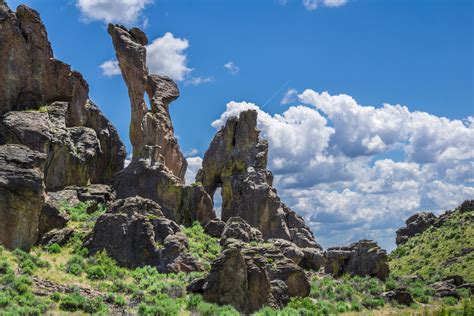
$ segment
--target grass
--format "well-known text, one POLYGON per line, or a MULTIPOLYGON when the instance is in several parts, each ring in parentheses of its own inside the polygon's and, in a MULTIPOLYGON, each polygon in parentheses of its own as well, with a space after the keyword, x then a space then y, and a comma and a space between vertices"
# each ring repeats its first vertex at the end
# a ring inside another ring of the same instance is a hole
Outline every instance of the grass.
POLYGON ((217 258, 221 251, 221 247, 218 239, 210 236, 205 233, 203 228, 199 222, 194 222, 191 227, 182 227, 185 234, 188 238, 189 248, 191 253, 197 257, 204 264, 206 268, 210 268, 209 262, 217 258))
POLYGON ((474 211, 462 213, 457 212, 439 228, 431 227, 421 234, 410 238, 407 243, 400 246, 389 255, 390 260, 389 263, 392 273, 396 275, 416 275, 429 282, 433 282, 438 281, 447 276, 456 274, 463 276, 467 282, 474 282, 474 252, 472 252, 462 257, 458 257, 463 248, 474 248, 474 226, 471 221, 474 216, 474 211))
MULTIPOLYGON (((120 267, 104 252, 99 252, 92 256, 82 247, 83 239, 91 230, 96 220, 105 210, 104 206, 99 207, 98 211, 91 214, 87 214, 88 203, 82 203, 74 207, 68 206, 63 207, 71 219, 68 225, 75 228, 75 233, 64 247, 54 244, 44 248, 34 248, 28 253, 20 250, 8 251, 0 247, 0 314, 40 315, 48 312, 100 314, 112 313, 109 307, 123 308, 132 314, 145 315, 232 315, 240 315, 232 306, 217 306, 204 301, 201 295, 186 293, 186 287, 194 280, 203 276, 203 273, 196 273, 161 274, 156 268, 147 266, 131 270, 120 267), (52 293, 48 296, 34 296, 33 291, 32 275, 76 290, 65 293, 52 293), (82 297, 78 287, 98 291, 103 295, 95 298, 82 297)), ((473 315, 474 306, 471 294, 467 291, 459 291, 463 298, 459 301, 453 298, 435 299, 433 290, 427 286, 425 278, 409 278, 403 277, 414 273, 406 267, 400 267, 384 282, 374 278, 345 275, 338 279, 327 276, 312 275, 311 280, 311 292, 308 298, 293 298, 285 308, 279 311, 266 306, 254 314, 259 316, 322 315, 346 314, 351 315, 385 315, 389 314, 406 315, 473 315), (382 292, 395 289, 402 286, 406 287, 416 301, 411 307, 399 306, 391 302, 385 302, 379 297, 382 292)), ((191 252, 209 267, 212 260, 219 256, 221 249, 218 240, 205 234, 202 226, 197 222, 190 227, 182 227, 188 238, 191 252)), ((413 249, 427 251, 423 245, 413 245, 390 256, 392 260, 412 260, 413 249)), ((455 226, 452 222, 449 230, 444 230, 443 235, 457 236, 455 226)), ((451 273, 451 269, 435 275, 431 280, 441 278, 443 273, 451 273)), ((418 242, 426 242, 423 235, 414 238, 422 238, 418 242)), ((469 234, 468 228, 462 223, 461 227, 469 234)), ((463 272, 465 277, 469 275, 468 271, 455 270, 463 272)), ((465 220, 464 216, 456 220, 465 220)), ((438 234, 433 231, 429 234, 438 234)))

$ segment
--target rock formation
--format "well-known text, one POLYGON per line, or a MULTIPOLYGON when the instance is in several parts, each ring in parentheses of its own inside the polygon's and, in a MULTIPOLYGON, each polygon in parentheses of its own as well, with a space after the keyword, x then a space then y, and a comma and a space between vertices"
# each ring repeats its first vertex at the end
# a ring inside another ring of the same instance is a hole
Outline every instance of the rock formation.
POLYGON ((109 256, 116 260, 118 264, 130 268, 134 268, 147 265, 155 267, 162 273, 170 273, 198 271, 202 270, 201 266, 188 251, 187 239, 176 223, 164 217, 159 205, 150 200, 138 197, 115 201, 107 212, 99 217, 92 233, 85 244, 92 254, 105 249, 109 256))
POLYGON ((202 183, 206 191, 212 196, 218 187, 222 187, 222 218, 225 222, 232 217, 239 217, 261 231, 265 239, 278 238, 289 240, 301 247, 308 247, 319 248, 309 228, 305 225, 304 220, 280 201, 276 191, 272 186, 273 177, 271 172, 266 169, 267 165, 268 145, 267 141, 259 138, 259 132, 256 127, 257 121, 257 111, 250 110, 241 113, 239 117, 231 117, 215 136, 210 145, 204 157, 202 168, 197 174, 196 181, 202 183))
POLYGON ((72 70, 69 65, 55 59, 48 39, 46 30, 37 12, 23 5, 19 6, 15 13, 10 10, 4 1, 0 1, 0 89, 0 144, 22 144, 47 155, 44 172, 47 191, 59 190, 69 185, 83 185, 108 181, 116 172, 123 168, 125 150, 116 130, 88 97, 88 86, 80 73, 72 70))
POLYGON ((180 149, 175 136, 168 108, 169 104, 179 96, 179 92, 175 83, 167 77, 155 75, 149 75, 146 63, 146 47, 148 40, 145 34, 138 28, 133 28, 129 30, 122 26, 109 24, 108 31, 112 38, 120 68, 129 93, 131 108, 130 140, 133 147, 133 160, 144 158, 150 158, 155 161, 162 161, 171 173, 183 181, 187 166, 186 160, 180 149), (148 109, 145 99, 145 92, 148 96, 151 104, 151 109, 148 109))
POLYGON ((247 243, 254 242, 263 242, 262 233, 256 229, 252 227, 242 219, 238 217, 232 217, 228 219, 228 220, 223 229, 220 240, 221 244, 225 244, 227 240, 231 238, 239 240, 247 243))
POLYGON ((36 241, 38 237, 38 229, 40 216, 45 197, 43 177, 43 167, 46 159, 45 155, 21 145, 2 145, 0 148, 0 243, 11 249, 16 248, 29 249, 36 241))
POLYGON ((437 217, 431 212, 424 212, 416 213, 410 216, 406 221, 406 226, 401 228, 396 231, 396 242, 397 246, 401 245, 405 243, 412 237, 418 234, 422 233, 429 228, 433 226, 437 228, 443 225, 447 221, 455 214, 458 212, 462 213, 467 212, 474 210, 474 200, 465 200, 463 203, 453 210, 448 210, 442 214, 437 217))
POLYGON ((387 262, 388 258, 385 250, 381 249, 376 243, 370 240, 361 240, 361 241, 354 243, 349 246, 328 248, 325 255, 325 272, 334 276, 337 277, 347 273, 352 275, 376 277, 384 281, 389 276, 389 267, 387 262))
POLYGON ((187 163, 174 136, 174 132, 168 108, 169 104, 180 95, 175 83, 169 78, 156 75, 149 75, 146 65, 146 45, 148 40, 145 34, 136 27, 129 30, 122 26, 110 24, 108 30, 112 38, 120 68, 125 82, 127 86, 132 110, 130 132, 130 139, 133 146, 133 158, 129 166, 116 175, 114 185, 118 198, 140 196, 151 199, 160 205, 166 217, 178 222, 188 224, 196 220, 204 224, 215 217, 211 198, 207 194, 201 185, 185 186, 183 181, 187 163), (145 100, 145 92, 150 99, 151 109, 148 109, 145 100))
POLYGON ((420 234, 436 222, 436 216, 432 213, 424 212, 420 212, 422 213, 417 213, 409 217, 406 221, 406 227, 401 228, 396 231, 396 242, 397 246, 409 241, 407 240, 417 234, 420 234))
POLYGON ((277 250, 260 247, 252 247, 240 241, 233 239, 227 239, 220 257, 213 261, 210 271, 206 277, 196 280, 188 287, 188 291, 202 294, 206 301, 224 305, 228 304, 233 306, 242 313, 251 313, 266 305, 278 308, 283 307, 291 297, 303 297, 308 295, 310 291, 310 283, 303 270, 277 250))

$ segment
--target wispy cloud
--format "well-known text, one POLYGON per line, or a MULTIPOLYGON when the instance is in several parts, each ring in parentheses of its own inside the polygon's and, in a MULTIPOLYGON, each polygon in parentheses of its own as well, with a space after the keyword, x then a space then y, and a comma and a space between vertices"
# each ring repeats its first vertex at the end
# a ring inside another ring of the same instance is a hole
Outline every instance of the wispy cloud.
POLYGON ((214 79, 211 77, 192 77, 185 83, 190 84, 196 86, 204 83, 208 83, 213 81, 214 79))
POLYGON ((224 63, 224 68, 228 70, 232 75, 236 75, 240 72, 240 68, 236 65, 235 65, 233 61, 230 61, 225 64, 224 63))
POLYGON ((344 5, 349 1, 347 0, 303 0, 303 4, 306 10, 311 11, 312 11, 316 10, 319 6, 332 7, 339 7, 344 5))
POLYGON ((295 89, 288 89, 286 93, 284 95, 280 103, 281 105, 285 105, 291 103, 295 101, 297 101, 297 97, 298 91, 295 89))

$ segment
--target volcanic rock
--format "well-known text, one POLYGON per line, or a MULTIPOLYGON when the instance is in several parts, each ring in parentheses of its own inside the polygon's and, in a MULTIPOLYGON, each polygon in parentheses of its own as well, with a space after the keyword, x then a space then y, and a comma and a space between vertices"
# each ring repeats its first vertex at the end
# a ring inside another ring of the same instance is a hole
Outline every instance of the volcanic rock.
POLYGON ((198 271, 202 270, 201 266, 188 251, 187 239, 176 223, 164 217, 159 205, 150 200, 139 197, 117 200, 107 212, 99 217, 91 234, 87 239, 85 245, 92 254, 105 249, 109 256, 116 260, 118 264, 130 268, 134 268, 149 265, 155 267, 162 273, 170 273, 198 271))
POLYGON ((170 78, 156 75, 149 75, 146 63, 146 45, 148 40, 145 34, 136 27, 129 30, 122 26, 109 24, 108 31, 112 38, 120 68, 129 93, 132 113, 131 115, 130 138, 133 148, 133 155, 132 160, 149 157, 150 152, 145 146, 152 147, 152 160, 162 160, 165 166, 182 182, 187 168, 187 162, 179 147, 178 143, 174 135, 174 131, 169 112, 169 103, 176 99, 179 95, 178 87, 170 78), (145 103, 145 93, 147 93, 151 106, 150 110, 145 103))
POLYGON ((398 288, 396 289, 391 291, 385 292, 381 294, 381 297, 387 300, 394 301, 402 305, 410 306, 414 301, 409 291, 405 288, 398 288))
POLYGON ((138 196, 144 197, 159 203, 166 217, 183 224, 189 224, 193 221, 198 220, 204 225, 215 217, 212 200, 201 185, 184 186, 184 175, 186 171, 187 163, 174 136, 174 131, 169 112, 169 104, 179 96, 178 88, 172 80, 166 77, 155 75, 149 75, 146 65, 146 50, 145 46, 148 41, 145 34, 137 28, 128 29, 122 26, 109 24, 108 31, 112 38, 120 68, 125 82, 128 88, 131 106, 131 115, 130 138, 133 148, 133 156, 130 165, 115 176, 113 184, 119 198, 138 196), (150 100, 151 110, 145 103, 145 92, 150 100))
POLYGON ((45 188, 43 178, 43 169, 46 158, 46 155, 21 145, 2 145, 0 148, 0 243, 10 249, 19 248, 27 250, 34 245, 38 237, 38 229, 41 211, 45 198, 45 188))
POLYGON ((436 216, 432 213, 424 212, 420 212, 422 213, 417 213, 409 217, 406 221, 406 227, 401 228, 396 231, 396 244, 400 245, 408 241, 408 239, 412 237, 417 234, 420 234, 436 222, 436 216))
POLYGON ((220 239, 221 244, 225 244, 226 240, 230 238, 239 240, 247 243, 254 242, 263 242, 262 233, 256 229, 252 227, 242 219, 238 217, 232 217, 227 220, 221 235, 221 241, 220 239))
POLYGON ((223 233, 226 224, 225 222, 219 219, 213 219, 208 222, 204 228, 205 233, 211 236, 216 238, 220 238, 222 235, 222 231, 223 233))
POLYGON ((45 246, 50 246, 54 244, 58 244, 60 246, 64 246, 69 240, 72 236, 74 232, 74 229, 67 227, 66 228, 60 229, 55 229, 48 232, 42 236, 39 242, 40 245, 45 246))
POLYGON ((338 277, 346 273, 352 275, 376 277, 384 281, 389 275, 389 267, 387 262, 388 258, 385 250, 381 249, 377 244, 377 243, 370 240, 361 240, 346 247, 335 247, 327 249, 325 256, 325 272, 331 274, 335 277, 338 277))
POLYGON ((43 24, 38 13, 24 5, 20 5, 15 12, 11 11, 3 0, 0 4, 0 89, 0 144, 22 144, 47 155, 44 172, 47 191, 58 190, 70 185, 83 185, 108 181, 118 171, 123 168, 125 156, 125 148, 118 135, 117 131, 88 97, 88 85, 80 73, 72 70, 69 65, 55 59, 43 24))
POLYGON ((283 307, 291 297, 304 297, 310 294, 310 284, 305 272, 291 260, 287 258, 277 249, 261 247, 252 247, 238 240, 228 238, 224 246, 224 250, 218 258, 212 262, 209 274, 203 278, 195 281, 188 287, 188 291, 202 294, 206 301, 223 305, 228 304, 233 306, 242 313, 251 313, 266 305, 278 308, 283 307))
POLYGON ((263 235, 264 239, 277 238, 288 240, 302 247, 319 247, 310 230, 305 224, 303 219, 281 202, 276 191, 272 186, 273 177, 271 172, 266 169, 268 152, 268 142, 259 138, 259 132, 256 127, 257 121, 257 111, 249 110, 241 113, 239 117, 232 117, 228 119, 225 125, 214 137, 204 157, 202 168, 197 174, 196 181, 202 184, 211 197, 218 187, 222 187, 222 218, 225 222, 232 217, 240 217, 253 227, 257 228, 263 235))

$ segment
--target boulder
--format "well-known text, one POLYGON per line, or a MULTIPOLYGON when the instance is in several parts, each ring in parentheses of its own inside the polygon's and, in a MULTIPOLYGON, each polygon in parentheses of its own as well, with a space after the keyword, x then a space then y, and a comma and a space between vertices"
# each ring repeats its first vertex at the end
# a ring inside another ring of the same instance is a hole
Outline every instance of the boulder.
POLYGON ((384 299, 390 301, 394 301, 399 304, 403 305, 410 306, 414 301, 409 291, 405 288, 397 288, 397 289, 390 291, 382 293, 381 296, 384 299))
POLYGON ((205 233, 213 237, 217 238, 221 238, 223 230, 224 230, 226 223, 223 221, 219 219, 213 219, 208 222, 204 228, 205 233))
POLYGON ((389 274, 388 258, 385 250, 381 249, 377 244, 377 243, 370 240, 362 240, 348 246, 328 248, 325 254, 325 260, 324 267, 326 273, 331 274, 335 277, 338 277, 346 273, 352 275, 377 277, 382 280, 385 280, 389 274))
POLYGON ((45 246, 50 246, 54 244, 58 244, 60 246, 64 246, 69 240, 72 236, 74 232, 74 229, 67 227, 66 228, 60 229, 55 229, 48 232, 44 234, 41 238, 39 242, 40 245, 45 246))
POLYGON ((291 297, 304 297, 310 294, 310 284, 305 272, 291 260, 283 255, 277 248, 254 247, 235 239, 229 238, 224 245, 223 251, 219 257, 212 262, 210 271, 204 278, 196 280, 188 287, 188 292, 200 293, 206 301, 223 305, 227 304, 233 306, 242 313, 251 313, 258 310, 263 306, 269 306, 277 308, 284 307, 291 297))
POLYGON ((436 223, 436 216, 432 213, 424 212, 420 212, 422 213, 417 213, 409 217, 406 221, 406 227, 401 228, 396 231, 396 244, 400 245, 408 241, 408 239, 416 235, 416 234, 420 234, 428 228, 436 223))
POLYGON ((38 230, 41 212, 45 199, 45 191, 43 169, 46 159, 46 155, 23 146, 19 145, 2 145, 0 148, 0 243, 10 249, 19 248, 27 250, 34 245, 38 237, 38 230))
POLYGON ((262 234, 264 239, 276 238, 288 240, 302 247, 319 247, 310 230, 305 224, 303 219, 281 202, 276 191, 272 186, 273 174, 267 169, 268 143, 259 137, 259 131, 256 127, 257 123, 257 111, 249 110, 240 113, 240 117, 232 117, 228 119, 225 125, 217 132, 204 156, 202 167, 196 177, 196 182, 202 183, 209 195, 213 197, 217 188, 221 186, 222 202, 222 218, 225 222, 232 217, 240 217, 253 227, 258 229, 262 234))
POLYGON ((460 296, 456 289, 455 281, 451 279, 448 280, 442 281, 431 284, 430 287, 434 289, 436 293, 436 296, 441 297, 453 297, 459 300, 460 296))
POLYGON ((238 217, 230 217, 227 221, 222 232, 220 240, 221 244, 225 244, 226 240, 231 238, 239 240, 247 243, 254 242, 263 242, 261 234, 257 229, 253 228, 242 219, 238 217))
POLYGON ((119 200, 113 203, 108 211, 99 217, 90 236, 88 236, 85 245, 92 254, 105 249, 109 256, 116 260, 118 264, 130 268, 134 268, 148 265, 155 267, 162 273, 170 273, 198 271, 203 271, 202 265, 189 253, 187 239, 176 223, 164 217, 159 205, 150 200, 138 197, 119 200))
POLYGON ((24 5, 20 5, 15 12, 11 11, 3 0, 0 6, 0 96, 0 144, 23 144, 34 150, 47 154, 47 160, 43 167, 47 191, 58 190, 70 185, 78 185, 83 186, 89 183, 97 183, 107 181, 118 171, 123 168, 125 157, 125 148, 115 128, 88 97, 89 86, 80 73, 72 70, 69 65, 55 59, 43 24, 38 13, 24 5))

